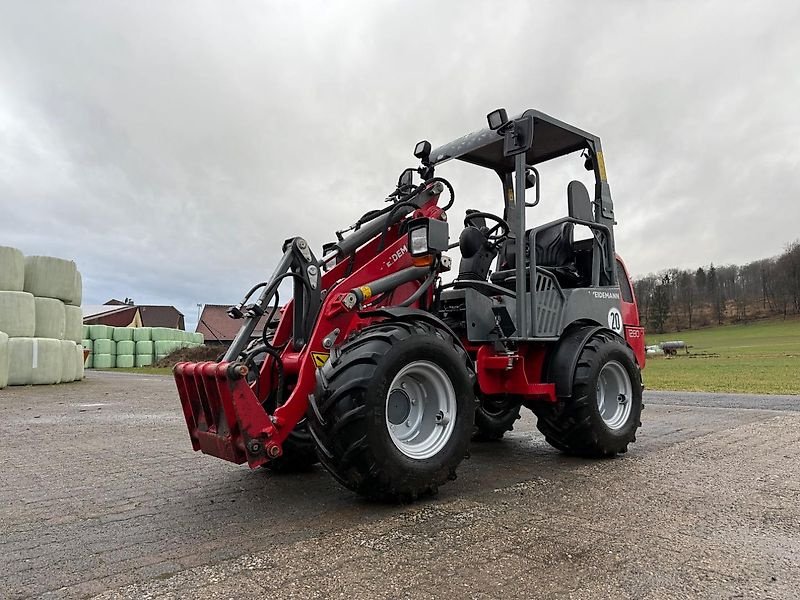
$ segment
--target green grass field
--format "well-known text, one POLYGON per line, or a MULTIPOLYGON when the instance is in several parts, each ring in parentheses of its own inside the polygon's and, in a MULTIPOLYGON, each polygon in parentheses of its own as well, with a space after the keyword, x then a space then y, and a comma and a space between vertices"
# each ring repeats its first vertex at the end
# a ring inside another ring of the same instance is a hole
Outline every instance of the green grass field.
POLYGON ((780 394, 800 394, 800 319, 787 320, 773 320, 741 325, 732 325, 660 335, 648 334, 646 342, 650 345, 669 340, 682 340, 691 346, 689 356, 681 353, 675 358, 648 357, 643 376, 647 389, 780 394))

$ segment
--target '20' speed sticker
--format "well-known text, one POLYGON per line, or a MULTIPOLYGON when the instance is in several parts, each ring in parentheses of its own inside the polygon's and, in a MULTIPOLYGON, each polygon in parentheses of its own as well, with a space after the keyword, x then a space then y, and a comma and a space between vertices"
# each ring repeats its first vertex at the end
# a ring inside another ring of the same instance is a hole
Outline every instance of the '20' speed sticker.
POLYGON ((608 313, 608 325, 610 329, 617 333, 621 335, 623 330, 622 318, 619 308, 611 308, 608 313))

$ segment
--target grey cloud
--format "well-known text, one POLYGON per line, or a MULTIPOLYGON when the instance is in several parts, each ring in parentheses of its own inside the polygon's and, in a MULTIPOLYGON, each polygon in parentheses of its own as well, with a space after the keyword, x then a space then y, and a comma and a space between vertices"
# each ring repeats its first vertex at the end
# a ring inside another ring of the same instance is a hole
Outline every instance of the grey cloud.
MULTIPOLYGON (((137 301, 176 303, 192 319, 196 302, 234 302, 248 285, 270 271, 285 237, 302 233, 317 247, 366 210, 379 206, 402 168, 412 165, 411 148, 422 137, 439 144, 482 126, 487 110, 503 105, 514 111, 533 106, 602 135, 619 220, 618 247, 635 274, 665 267, 743 261, 773 254, 797 236, 800 117, 794 107, 799 94, 800 10, 795 3, 650 2, 560 3, 417 2, 301 3, 202 2, 136 3, 98 2, 4 3, 0 25, 0 241, 29 253, 74 256, 85 275, 87 302, 100 302, 111 296, 133 296, 137 301)), ((493 175, 454 165, 441 170, 455 183, 459 200, 450 221, 457 224, 468 207, 499 211, 499 187, 493 175)), ((580 163, 564 161, 543 173, 543 200, 530 219, 549 219, 564 209, 565 185, 580 163)))

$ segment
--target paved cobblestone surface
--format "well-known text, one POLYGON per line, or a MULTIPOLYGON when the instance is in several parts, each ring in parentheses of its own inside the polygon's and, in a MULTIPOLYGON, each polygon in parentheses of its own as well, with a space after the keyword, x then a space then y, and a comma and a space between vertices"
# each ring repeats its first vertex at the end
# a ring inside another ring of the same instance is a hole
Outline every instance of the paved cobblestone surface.
POLYGON ((49 387, 12 388, 0 391, 0 473, 0 598, 207 598, 288 597, 351 598, 797 598, 800 587, 800 398, 648 393, 640 439, 629 454, 616 460, 584 461, 561 456, 546 445, 527 414, 505 442, 473 446, 473 458, 462 465, 458 480, 444 487, 436 499, 409 506, 384 506, 364 502, 340 487, 321 469, 299 476, 279 477, 192 453, 171 380, 163 377, 91 373, 86 382, 49 387))

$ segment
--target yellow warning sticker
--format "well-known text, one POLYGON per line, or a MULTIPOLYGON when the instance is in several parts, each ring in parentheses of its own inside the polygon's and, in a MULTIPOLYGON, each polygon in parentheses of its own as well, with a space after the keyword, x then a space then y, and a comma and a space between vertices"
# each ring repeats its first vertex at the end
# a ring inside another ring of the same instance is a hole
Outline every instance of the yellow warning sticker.
POLYGON ((371 297, 372 293, 372 291, 370 287, 366 286, 361 286, 360 289, 364 297, 364 299, 367 299, 371 297))
POLYGON ((311 353, 315 366, 318 368, 322 367, 326 363, 329 358, 329 353, 319 352, 313 352, 311 353))
POLYGON ((606 176, 606 172, 603 155, 602 151, 598 151, 596 155, 597 164, 600 178, 600 180, 604 182, 607 181, 606 176))

